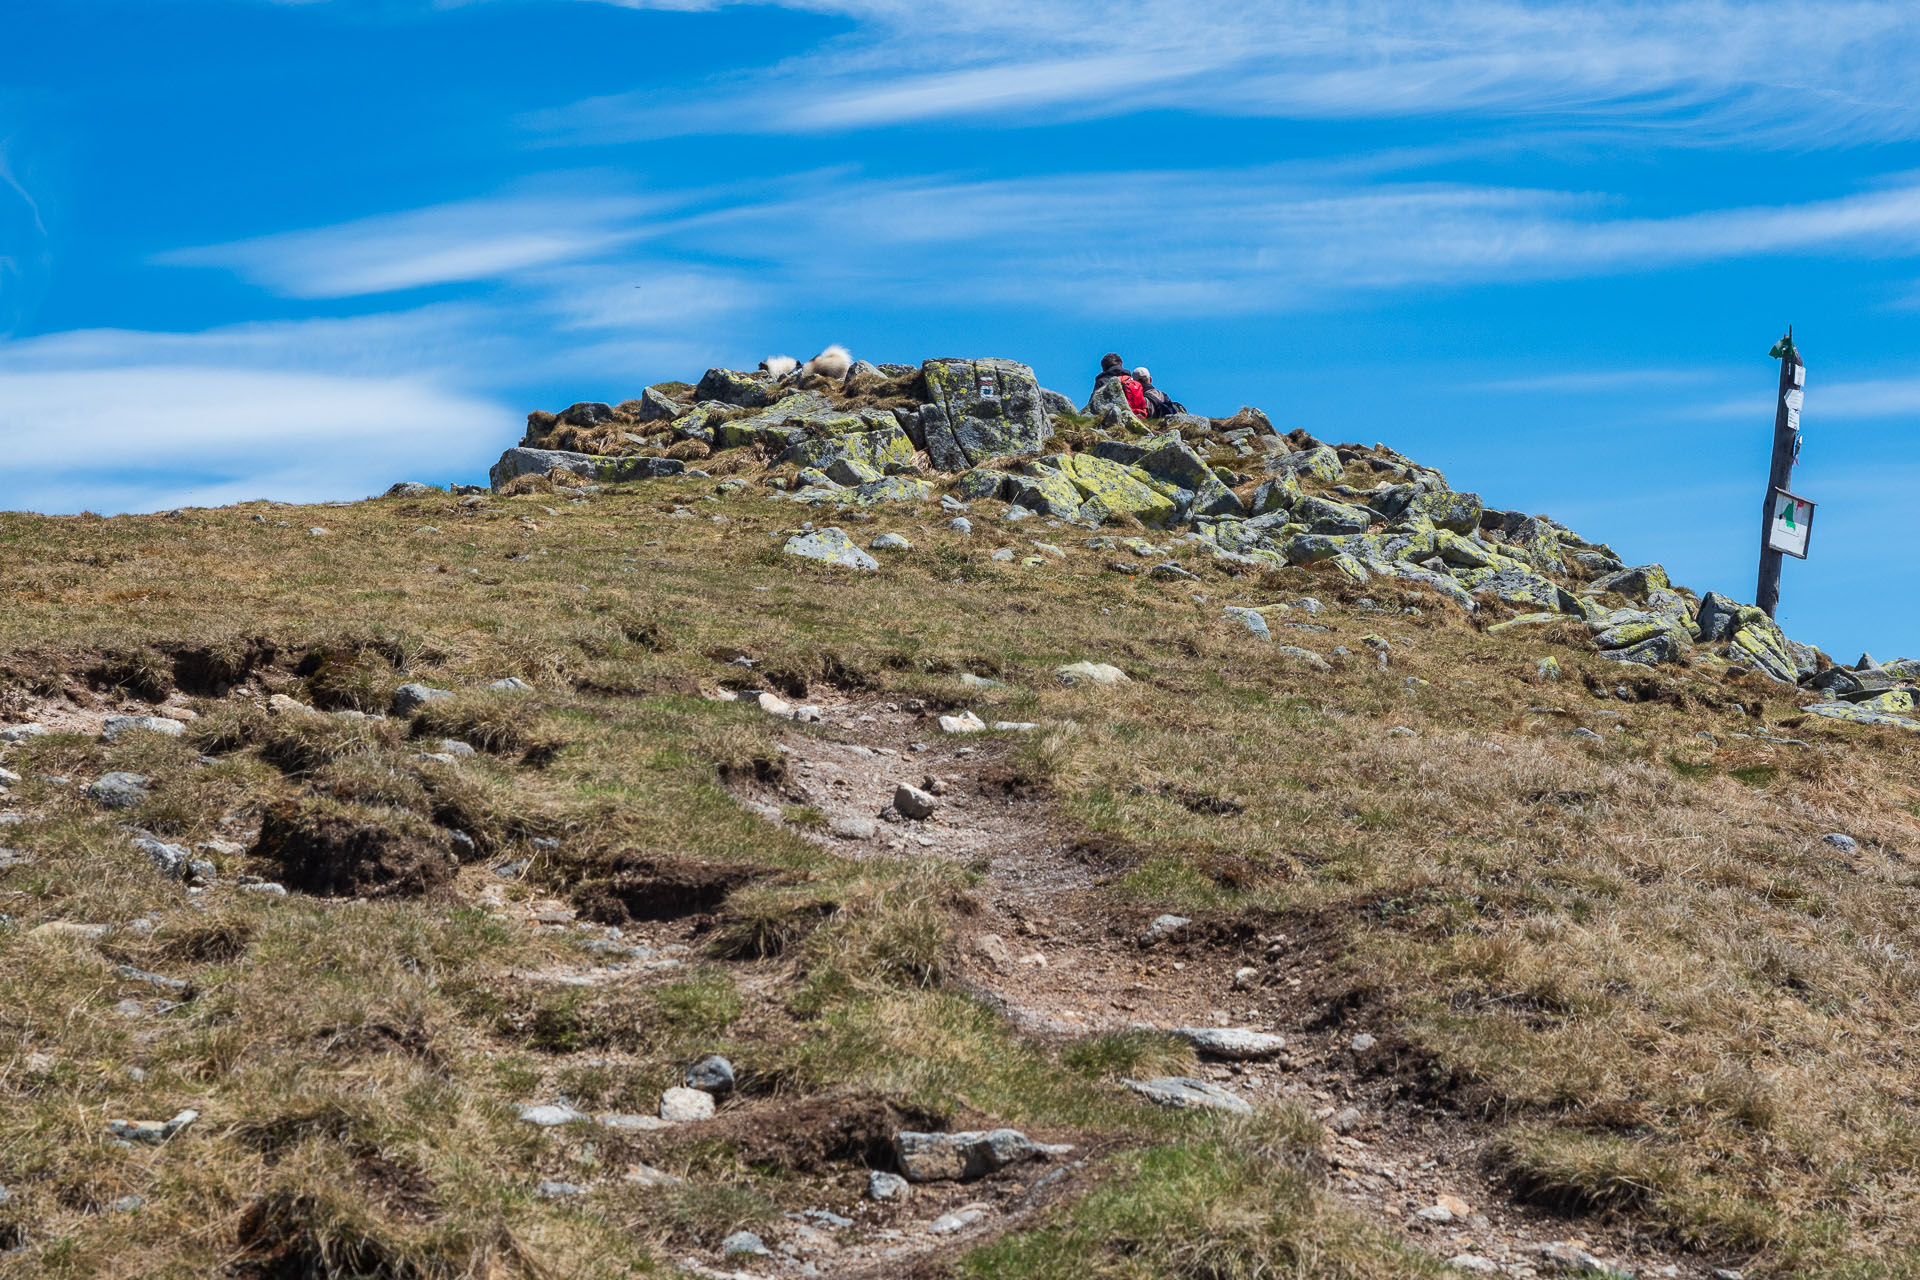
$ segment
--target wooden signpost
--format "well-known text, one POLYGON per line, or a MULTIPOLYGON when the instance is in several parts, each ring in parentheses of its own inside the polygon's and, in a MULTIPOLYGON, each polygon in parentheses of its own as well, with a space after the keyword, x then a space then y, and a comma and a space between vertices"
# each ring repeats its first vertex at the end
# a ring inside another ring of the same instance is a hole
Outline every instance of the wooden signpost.
POLYGON ((1791 473, 1797 459, 1800 415, 1804 400, 1805 368, 1795 347, 1791 327, 1770 353, 1781 362, 1769 483, 1763 505, 1763 520, 1756 603, 1769 617, 1774 616, 1779 602, 1781 569, 1784 555, 1806 559, 1814 504, 1789 492, 1791 473))

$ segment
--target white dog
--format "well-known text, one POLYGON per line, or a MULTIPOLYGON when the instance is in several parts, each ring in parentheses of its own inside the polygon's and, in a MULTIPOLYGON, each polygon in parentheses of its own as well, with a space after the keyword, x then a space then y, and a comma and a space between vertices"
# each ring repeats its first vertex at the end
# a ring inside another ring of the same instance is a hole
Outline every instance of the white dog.
POLYGON ((803 372, 837 380, 846 378, 852 364, 851 353, 843 346, 834 343, 826 348, 803 366, 803 372))
POLYGON ((767 373, 776 381, 785 377, 799 367, 799 363, 794 357, 783 355, 776 355, 763 360, 759 364, 759 370, 767 373))

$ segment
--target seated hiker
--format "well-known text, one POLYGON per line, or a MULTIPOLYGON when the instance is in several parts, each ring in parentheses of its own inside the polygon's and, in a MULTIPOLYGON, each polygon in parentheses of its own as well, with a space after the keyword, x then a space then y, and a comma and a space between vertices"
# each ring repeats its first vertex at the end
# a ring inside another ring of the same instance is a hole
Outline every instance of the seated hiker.
POLYGON ((1132 370, 1132 377, 1141 387, 1147 411, 1145 415, 1152 418, 1163 418, 1186 412, 1185 407, 1174 401, 1164 392, 1154 386, 1150 371, 1144 366, 1132 370))
POLYGON ((1148 406, 1143 390, 1139 384, 1128 372, 1121 357, 1116 353, 1108 353, 1102 357, 1102 370, 1095 380, 1095 391, 1111 380, 1118 379, 1130 411, 1138 417, 1148 417, 1148 406))

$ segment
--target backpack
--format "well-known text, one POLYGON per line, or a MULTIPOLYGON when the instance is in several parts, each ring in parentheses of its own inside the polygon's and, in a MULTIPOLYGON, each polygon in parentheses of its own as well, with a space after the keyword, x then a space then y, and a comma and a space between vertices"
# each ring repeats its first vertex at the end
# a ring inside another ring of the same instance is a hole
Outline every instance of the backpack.
POLYGON ((1130 410, 1138 417, 1148 417, 1149 412, 1143 388, 1135 379, 1128 375, 1122 375, 1119 379, 1130 410))

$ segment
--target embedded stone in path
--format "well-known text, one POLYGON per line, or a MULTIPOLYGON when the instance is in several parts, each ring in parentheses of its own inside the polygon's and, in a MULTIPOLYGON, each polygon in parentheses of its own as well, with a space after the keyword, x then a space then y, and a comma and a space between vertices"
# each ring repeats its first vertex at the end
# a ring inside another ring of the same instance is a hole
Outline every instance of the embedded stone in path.
POLYGON ((1123 1084, 1157 1104, 1170 1107, 1210 1109, 1245 1115, 1252 1114, 1253 1108, 1248 1102, 1225 1089, 1207 1082, 1187 1077, 1162 1077, 1143 1081, 1125 1080, 1123 1084))
POLYGON ((1073 1149, 1070 1145, 1036 1143, 1018 1130, 1005 1128, 988 1131, 967 1131, 947 1133, 902 1132, 896 1135, 896 1154, 902 1174, 910 1181, 963 1180, 979 1177, 1021 1160, 1068 1154, 1073 1149))
POLYGON ((1266 1060, 1277 1056, 1286 1046, 1285 1037, 1244 1028, 1179 1027, 1171 1029, 1171 1034, 1185 1040, 1205 1057, 1234 1061, 1266 1060))

